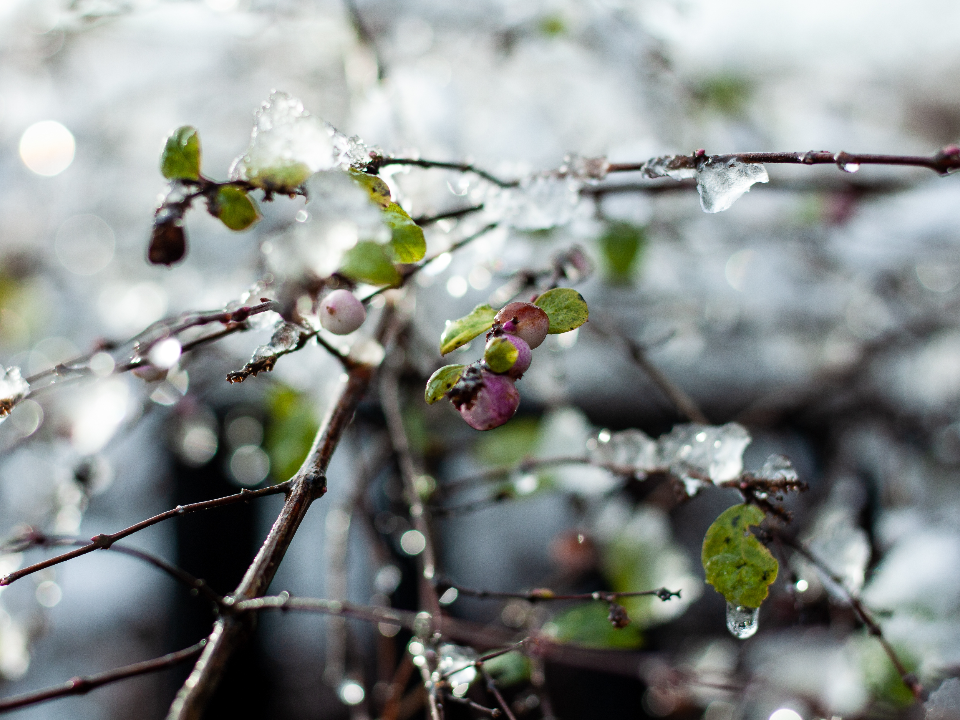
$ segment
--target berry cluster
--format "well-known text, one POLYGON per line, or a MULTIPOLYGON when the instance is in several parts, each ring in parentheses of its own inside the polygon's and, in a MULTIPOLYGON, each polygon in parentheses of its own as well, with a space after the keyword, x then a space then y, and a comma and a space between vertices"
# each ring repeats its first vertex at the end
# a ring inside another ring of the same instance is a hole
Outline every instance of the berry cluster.
POLYGON ((530 366, 533 350, 543 342, 549 330, 549 318, 545 311, 529 302, 512 302, 498 312, 488 333, 483 359, 466 367, 448 395, 463 418, 470 426, 478 430, 489 430, 506 423, 516 412, 521 397, 514 384, 530 366))

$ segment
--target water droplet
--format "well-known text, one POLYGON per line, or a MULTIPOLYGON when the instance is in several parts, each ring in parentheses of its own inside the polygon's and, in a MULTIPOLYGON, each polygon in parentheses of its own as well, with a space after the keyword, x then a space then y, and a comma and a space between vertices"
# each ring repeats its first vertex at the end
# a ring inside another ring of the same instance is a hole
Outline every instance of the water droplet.
POLYGON ((478 656, 474 649, 467 647, 463 647, 451 644, 444 644, 439 647, 439 659, 437 670, 442 675, 447 675, 447 679, 452 689, 453 694, 457 697, 463 697, 468 689, 470 683, 477 677, 477 670, 474 664, 478 656))
POLYGON ((746 639, 754 635, 758 629, 759 608, 750 608, 727 603, 726 618, 727 628, 733 636, 741 640, 746 639))
POLYGON ((860 168, 860 163, 846 163, 841 166, 841 171, 848 173, 856 173, 860 168))

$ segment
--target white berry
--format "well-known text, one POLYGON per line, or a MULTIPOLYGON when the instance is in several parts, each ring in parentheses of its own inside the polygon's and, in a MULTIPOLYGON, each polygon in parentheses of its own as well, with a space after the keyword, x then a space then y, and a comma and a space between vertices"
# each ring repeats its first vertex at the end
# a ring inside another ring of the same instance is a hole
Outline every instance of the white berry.
POLYGON ((366 312, 363 305, 350 291, 339 289, 328 294, 320 304, 319 315, 321 326, 332 333, 339 335, 347 335, 358 329, 364 323, 366 312))

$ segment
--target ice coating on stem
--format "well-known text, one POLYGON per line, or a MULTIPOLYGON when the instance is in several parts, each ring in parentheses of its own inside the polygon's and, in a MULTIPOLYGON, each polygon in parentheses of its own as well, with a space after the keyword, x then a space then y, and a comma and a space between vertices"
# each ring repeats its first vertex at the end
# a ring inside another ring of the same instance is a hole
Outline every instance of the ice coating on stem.
POLYGON ((656 469, 658 465, 657 443, 640 430, 633 429, 616 432, 601 431, 598 436, 587 443, 587 453, 590 460, 594 462, 629 467, 639 472, 644 473, 656 469))
POLYGON ((758 626, 759 608, 750 608, 727 603, 726 614, 726 620, 727 628, 734 637, 743 640, 753 636, 758 631, 758 626))
POLYGON ((695 494, 704 482, 697 476, 704 476, 714 483, 729 481, 739 476, 743 468, 743 452, 751 440, 749 433, 738 423, 729 423, 722 426, 711 426, 695 424, 678 425, 669 433, 658 440, 658 449, 661 465, 668 467, 684 481, 688 494, 695 494))
POLYGON ((464 697, 470 685, 477 676, 477 670, 474 664, 478 657, 477 652, 471 648, 450 644, 443 644, 438 648, 439 656, 437 667, 438 680, 445 676, 450 685, 452 693, 457 697, 464 697))
POLYGON ((644 174, 652 178, 668 177, 678 181, 696 178, 697 172, 695 168, 681 165, 682 161, 686 159, 684 156, 668 156, 656 158, 645 163, 643 167, 644 174))
POLYGON ((251 360, 254 362, 278 355, 293 350, 299 342, 301 333, 301 329, 298 325, 291 323, 281 322, 277 327, 269 343, 258 347, 251 360))
POLYGON ((774 481, 798 481, 798 475, 790 459, 782 455, 774 454, 769 456, 757 474, 761 478, 774 481))
POLYGON ((723 211, 731 207, 735 201, 751 188, 757 182, 765 183, 770 180, 764 165, 755 163, 743 163, 734 159, 718 161, 712 159, 705 162, 696 173, 697 187, 700 197, 702 209, 709 214, 723 211))
POLYGON ((8 416, 15 405, 26 396, 29 391, 29 383, 23 379, 19 367, 13 366, 1 370, 0 375, 0 423, 8 416))

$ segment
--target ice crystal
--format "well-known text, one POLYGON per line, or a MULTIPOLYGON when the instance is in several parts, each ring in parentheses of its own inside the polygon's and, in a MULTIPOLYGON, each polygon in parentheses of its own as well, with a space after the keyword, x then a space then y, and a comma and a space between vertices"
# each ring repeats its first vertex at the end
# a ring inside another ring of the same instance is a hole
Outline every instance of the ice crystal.
POLYGON ((668 467, 684 481, 688 494, 696 494, 703 482, 704 476, 714 483, 732 480, 742 472, 742 455, 751 438, 745 428, 734 422, 721 426, 710 426, 694 424, 679 425, 658 440, 660 464, 668 467))
POLYGON ((758 182, 765 183, 770 180, 764 165, 753 163, 745 163, 733 159, 725 161, 707 160, 696 173, 698 191, 700 195, 702 209, 708 213, 717 213, 730 208, 737 199, 750 189, 752 185, 758 182))

